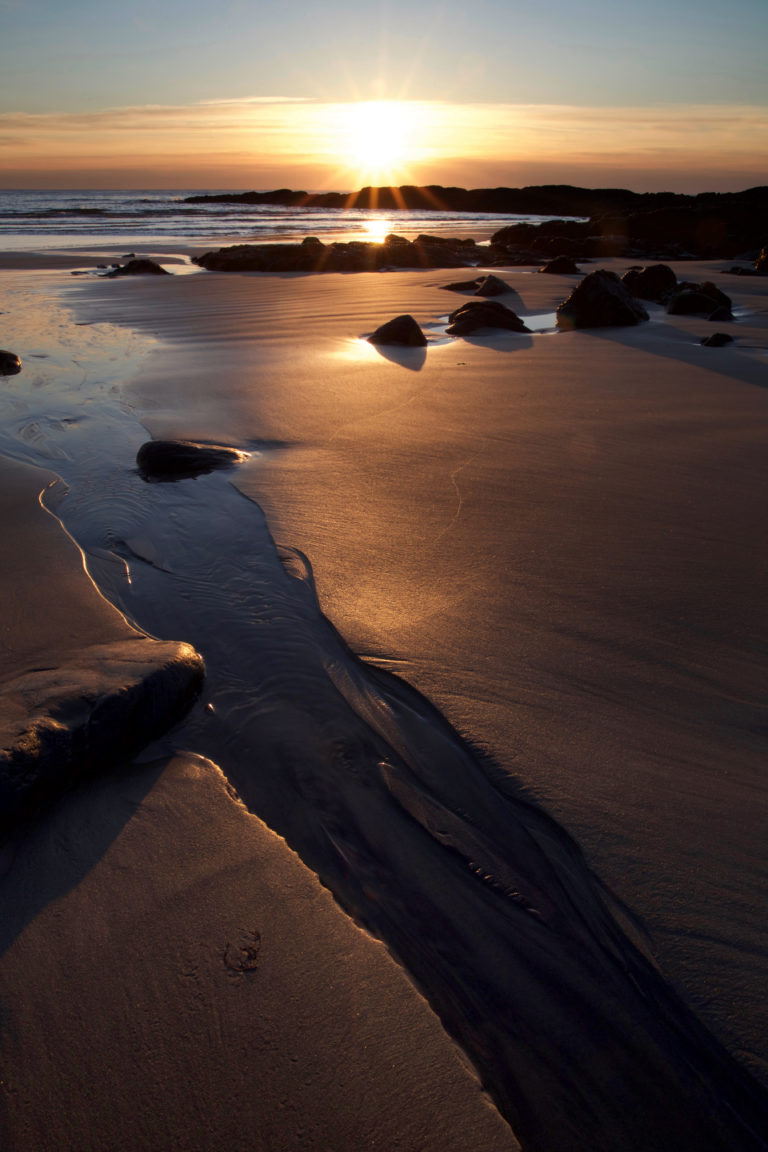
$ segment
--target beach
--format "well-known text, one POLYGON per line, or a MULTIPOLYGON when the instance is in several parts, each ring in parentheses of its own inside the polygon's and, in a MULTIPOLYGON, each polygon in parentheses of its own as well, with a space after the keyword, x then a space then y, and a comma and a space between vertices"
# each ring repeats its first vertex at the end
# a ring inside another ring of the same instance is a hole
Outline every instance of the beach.
MULTIPOLYGON (((106 281, 68 275, 96 258, 7 255, 2 344, 22 356, 23 373, 2 380, 3 525, 6 534, 4 680, 92 645, 149 636, 191 644, 206 662, 205 688, 187 717, 130 766, 85 782, 16 831, 4 853, 3 901, 10 910, 1 961, 3 1128, 13 1149, 223 1148, 541 1149, 764 1148, 768 1078, 765 897, 766 495, 765 435, 768 416, 768 279, 733 276, 726 261, 677 262, 678 279, 714 282, 735 301, 728 347, 701 346, 713 322, 649 306, 650 320, 633 328, 558 331, 553 313, 580 277, 494 267, 512 289, 504 299, 533 330, 446 337, 447 314, 464 299, 444 290, 456 270, 302 274, 210 273, 106 281), (151 485, 136 473, 135 453, 146 439, 180 438, 234 447, 250 454, 235 470, 151 485), (374 348, 363 337, 399 313, 412 313, 427 335, 426 348, 374 348)), ((585 264, 624 273, 626 259, 585 264)))

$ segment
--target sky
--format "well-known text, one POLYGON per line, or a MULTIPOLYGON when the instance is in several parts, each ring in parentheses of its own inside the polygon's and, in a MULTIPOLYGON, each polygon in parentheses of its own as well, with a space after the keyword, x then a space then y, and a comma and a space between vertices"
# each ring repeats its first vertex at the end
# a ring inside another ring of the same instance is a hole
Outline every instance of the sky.
POLYGON ((481 187, 558 183, 652 191, 729 191, 768 183, 768 0, 525 0, 315 0, 138 0, 115 6, 103 0, 0 0, 0 188, 355 189, 367 184, 429 183, 481 187))

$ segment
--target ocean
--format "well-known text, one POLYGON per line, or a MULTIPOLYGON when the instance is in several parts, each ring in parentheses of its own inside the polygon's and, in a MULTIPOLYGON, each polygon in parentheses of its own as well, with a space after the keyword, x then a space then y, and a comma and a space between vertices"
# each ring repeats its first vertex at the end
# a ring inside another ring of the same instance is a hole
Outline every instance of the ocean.
POLYGON ((0 250, 24 251, 108 246, 129 249, 135 246, 174 247, 221 246, 228 243, 291 241, 311 234, 323 239, 382 240, 389 231, 412 237, 425 232, 438 235, 484 239, 503 226, 522 221, 538 223, 550 217, 439 211, 405 211, 389 213, 368 209, 303 208, 235 203, 187 204, 184 198, 205 193, 206 189, 114 191, 110 190, 0 191, 0 250))

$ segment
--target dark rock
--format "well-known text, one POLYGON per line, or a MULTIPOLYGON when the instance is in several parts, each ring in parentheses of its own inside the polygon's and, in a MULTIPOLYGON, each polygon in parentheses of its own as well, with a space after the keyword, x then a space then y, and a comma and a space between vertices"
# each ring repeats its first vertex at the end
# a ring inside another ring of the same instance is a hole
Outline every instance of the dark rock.
POLYGON ((8 376, 18 374, 22 369, 22 363, 18 355, 6 350, 0 350, 0 375, 8 376))
POLYGON ((444 290, 472 295, 475 295, 478 286, 482 278, 474 278, 474 279, 455 282, 441 286, 444 290))
POLYGON ((709 317, 717 310, 724 309, 727 313, 727 318, 724 313, 720 313, 721 318, 732 319, 732 300, 711 282, 696 283, 686 282, 681 282, 676 290, 671 296, 667 305, 667 313, 675 315, 701 315, 709 317))
POLYGON ((570 256, 560 254, 538 269, 538 273, 563 274, 580 274, 581 270, 570 256))
POLYGON ((531 331, 513 311, 497 301, 475 301, 464 304, 449 315, 450 324, 446 329, 447 335, 464 336, 483 328, 503 329, 526 334, 531 331))
POLYGON ((557 309, 557 327, 568 329, 635 325, 649 318, 646 309, 629 291, 614 272, 599 270, 587 275, 573 290, 569 296, 557 309))
POLYGON ((768 244, 762 248, 762 249, 755 262, 754 269, 757 274, 762 275, 768 275, 768 244))
POLYGON ((479 297, 493 297, 514 291, 507 283, 498 277, 491 275, 487 275, 479 280, 476 290, 474 294, 479 297))
POLYGON ((204 679, 204 664, 200 655, 188 644, 141 638, 95 646, 77 652, 67 664, 26 673, 0 686, 0 829, 6 830, 14 821, 31 813, 39 804, 55 796, 89 773, 128 761, 138 750, 177 721, 198 695, 204 679))
POLYGON ((107 274, 109 278, 125 276, 154 275, 170 275, 170 273, 160 265, 154 261, 144 258, 130 260, 127 264, 113 266, 113 270, 107 274))
POLYGON ((709 347, 720 347, 732 342, 734 338, 730 334, 719 332, 715 332, 701 340, 701 345, 709 347))
POLYGON ((389 236, 383 244, 358 241, 336 242, 328 245, 303 243, 299 244, 236 245, 194 257, 193 262, 211 271, 243 272, 281 272, 285 271, 308 272, 345 272, 372 271, 386 267, 442 268, 467 266, 472 252, 460 241, 423 237, 412 243, 403 237, 389 236))
POLYGON ((730 308, 722 305, 714 310, 708 317, 708 321, 721 322, 728 322, 733 321, 734 317, 730 308))
POLYGON ((325 246, 319 238, 314 236, 307 236, 300 242, 304 246, 310 246, 316 248, 324 248, 325 246))
POLYGON ((515 291, 503 280, 493 275, 485 275, 469 280, 461 281, 441 286, 446 290, 484 297, 493 297, 515 291))
POLYGON ((427 340, 419 325, 411 315, 403 314, 383 324, 367 337, 369 343, 376 345, 426 346, 427 340))
POLYGON ((632 294, 637 298, 662 304, 677 287, 677 278, 675 273, 668 265, 661 263, 639 268, 630 269, 621 277, 622 281, 632 294))
POLYGON ((187 478, 208 473, 214 470, 233 466, 247 457, 246 453, 230 447, 180 440, 148 441, 137 452, 137 464, 140 471, 146 479, 172 479, 187 478))

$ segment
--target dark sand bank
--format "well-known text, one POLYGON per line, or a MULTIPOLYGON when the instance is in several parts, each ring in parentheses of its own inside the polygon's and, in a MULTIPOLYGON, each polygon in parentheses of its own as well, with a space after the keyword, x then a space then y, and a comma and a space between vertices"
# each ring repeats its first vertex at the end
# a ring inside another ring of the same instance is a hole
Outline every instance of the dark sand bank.
MULTIPOLYGON (((162 340, 125 394, 152 432, 257 448, 236 482, 266 510, 272 534, 311 556, 322 606, 354 649, 427 693, 454 723, 492 750, 496 762, 478 762, 422 699, 399 681, 359 665, 318 611, 308 567, 298 553, 274 553, 261 512, 219 476, 142 489, 129 456, 114 459, 105 502, 77 489, 56 509, 94 559, 106 545, 131 570, 131 585, 110 565, 109 593, 154 634, 183 635, 205 653, 213 713, 198 710, 182 732, 183 745, 217 759, 249 805, 291 840, 355 915, 389 939, 473 1058, 530 1148, 761 1148, 764 1112, 760 1092, 703 1032, 655 971, 644 934, 596 882, 565 831, 526 804, 521 780, 583 845, 588 863, 651 927, 662 968, 744 1066, 762 1072, 764 800, 760 738, 765 680, 760 539, 767 332, 763 284, 748 284, 732 350, 700 349, 706 320, 656 317, 643 328, 599 334, 501 335, 444 343, 435 322, 448 308, 435 273, 372 275, 312 278, 203 275, 161 284, 90 284, 76 292, 83 319, 141 326, 162 340), (383 357, 355 337, 407 309, 433 337, 419 363, 383 357)), ((573 281, 511 273, 526 315, 550 314, 573 281)))

